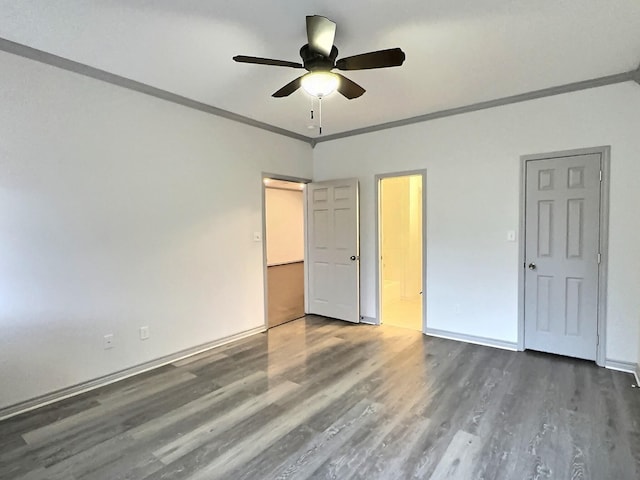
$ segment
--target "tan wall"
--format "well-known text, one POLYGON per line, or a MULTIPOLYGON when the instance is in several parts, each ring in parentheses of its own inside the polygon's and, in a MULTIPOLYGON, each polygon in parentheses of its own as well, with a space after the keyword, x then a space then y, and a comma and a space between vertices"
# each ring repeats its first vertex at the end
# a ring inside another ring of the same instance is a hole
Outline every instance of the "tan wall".
POLYGON ((303 192, 298 190, 286 190, 270 188, 265 188, 267 265, 274 265, 302 261, 304 260, 304 225, 303 202, 303 192))
POLYGON ((423 241, 422 234, 422 177, 418 175, 414 175, 409 178, 409 261, 407 267, 407 274, 405 296, 408 298, 413 298, 420 295, 419 291, 422 291, 422 245, 423 241))
POLYGON ((381 239, 382 273, 385 301, 392 301, 404 298, 416 298, 421 290, 422 278, 422 206, 421 201, 422 179, 419 175, 410 177, 395 177, 383 179, 381 193, 382 206, 381 211, 381 239))

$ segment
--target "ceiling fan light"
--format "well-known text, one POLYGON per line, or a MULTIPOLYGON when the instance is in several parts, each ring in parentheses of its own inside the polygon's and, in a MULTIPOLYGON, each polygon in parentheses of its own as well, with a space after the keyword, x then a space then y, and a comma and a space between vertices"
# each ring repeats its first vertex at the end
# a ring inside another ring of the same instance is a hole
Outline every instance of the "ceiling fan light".
POLYGON ((331 72, 321 71, 316 72, 311 72, 307 74, 302 78, 301 83, 302 88, 310 95, 320 98, 327 96, 334 92, 339 87, 339 77, 331 72))

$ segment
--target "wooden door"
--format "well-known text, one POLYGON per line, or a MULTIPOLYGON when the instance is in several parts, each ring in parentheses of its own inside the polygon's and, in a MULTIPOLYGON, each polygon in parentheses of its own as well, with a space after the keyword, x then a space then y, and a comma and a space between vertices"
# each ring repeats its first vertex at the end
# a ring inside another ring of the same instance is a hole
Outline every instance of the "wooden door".
POLYGON ((596 360, 598 337, 598 285, 599 265, 601 157, 598 153, 566 157, 528 161, 526 165, 525 254, 525 348, 592 360, 596 360))
POLYGON ((308 288, 309 296, 308 303, 309 313, 355 322, 360 322, 359 261, 359 212, 358 183, 357 179, 346 179, 307 184, 307 198, 308 288))

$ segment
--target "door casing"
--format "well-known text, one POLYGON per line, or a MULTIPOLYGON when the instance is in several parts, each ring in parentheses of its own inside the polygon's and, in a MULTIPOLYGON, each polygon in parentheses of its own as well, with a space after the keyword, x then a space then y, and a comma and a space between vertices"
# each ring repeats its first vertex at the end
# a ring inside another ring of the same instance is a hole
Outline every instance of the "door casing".
MULTIPOLYGON (((268 276, 266 234, 266 187, 264 181, 266 178, 277 180, 308 184, 306 183, 312 183, 310 179, 301 178, 277 174, 262 172, 261 181, 262 188, 261 192, 262 208, 262 239, 263 261, 263 269, 264 321, 264 327, 266 331, 269 327, 268 326, 268 276)), ((306 195, 303 194, 304 237, 305 249, 306 254, 307 234, 306 195)), ((307 264, 305 260, 304 265, 305 291, 305 312, 308 312, 307 303, 307 264)))
POLYGON ((600 154, 601 162, 602 180, 600 186, 600 214, 599 246, 601 256, 598 274, 598 299, 597 320, 598 342, 596 352, 596 363, 600 366, 605 366, 606 358, 606 311, 607 289, 608 254, 609 196, 610 162, 610 146, 601 146, 599 147, 585 148, 521 156, 520 179, 519 245, 518 282, 518 350, 524 351, 525 319, 525 265, 526 261, 525 242, 526 229, 525 224, 526 202, 526 166, 528 161, 552 159, 592 154, 600 154))
POLYGON ((376 315, 375 324, 381 325, 381 290, 382 286, 381 282, 380 261, 381 248, 380 241, 381 232, 380 227, 380 216, 381 212, 380 197, 380 191, 381 181, 386 178, 390 178, 419 175, 422 177, 422 287, 422 334, 426 333, 427 329, 427 313, 426 309, 427 287, 427 186, 427 169, 422 169, 418 170, 414 170, 381 174, 375 175, 375 226, 375 250, 376 254, 375 259, 376 295, 376 315))

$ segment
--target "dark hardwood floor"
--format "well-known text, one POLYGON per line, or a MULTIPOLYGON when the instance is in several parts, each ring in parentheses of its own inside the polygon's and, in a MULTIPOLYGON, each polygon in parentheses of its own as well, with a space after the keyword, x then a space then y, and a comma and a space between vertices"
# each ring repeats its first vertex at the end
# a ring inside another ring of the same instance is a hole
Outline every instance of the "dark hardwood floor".
POLYGON ((418 332, 391 327, 353 325, 310 316, 209 352, 0 423, 0 479, 92 479, 282 479, 333 478, 385 479, 636 480, 640 478, 640 390, 632 389, 633 376, 598 368, 593 363, 536 353, 516 353, 423 336, 418 332))

